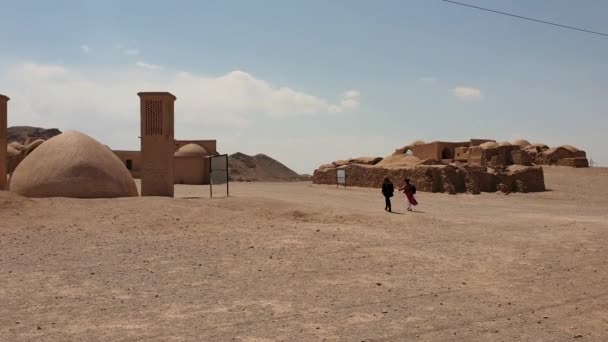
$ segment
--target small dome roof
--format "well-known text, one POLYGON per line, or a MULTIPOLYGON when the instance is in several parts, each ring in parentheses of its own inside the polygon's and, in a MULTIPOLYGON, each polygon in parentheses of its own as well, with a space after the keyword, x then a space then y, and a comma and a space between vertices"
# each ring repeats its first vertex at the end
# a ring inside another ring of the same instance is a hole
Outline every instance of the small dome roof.
POLYGON ((60 197, 83 198, 106 198, 139 196, 134 180, 127 169, 116 155, 96 140, 82 133, 74 131, 68 131, 51 138, 42 144, 32 152, 17 166, 10 179, 9 187, 11 191, 27 197, 60 197))
POLYGON ((484 143, 483 143, 479 146, 483 149, 488 149, 497 148, 499 145, 495 142, 486 142, 484 143))
POLYGON ((569 151, 574 153, 579 152, 579 149, 573 146, 569 145, 562 145, 561 147, 566 149, 569 150, 569 151))
POLYGON ((208 156, 209 154, 206 149, 199 145, 197 144, 191 143, 186 145, 185 145, 178 149, 174 154, 175 157, 197 157, 208 156))
POLYGON ((524 148, 532 144, 528 141, 524 139, 518 139, 520 140, 516 140, 511 144, 519 146, 522 148, 524 148))
POLYGON ((410 146, 421 145, 426 143, 422 140, 416 140, 412 142, 408 145, 410 146))
POLYGON ((513 145, 509 142, 506 141, 499 143, 499 146, 511 146, 513 145))

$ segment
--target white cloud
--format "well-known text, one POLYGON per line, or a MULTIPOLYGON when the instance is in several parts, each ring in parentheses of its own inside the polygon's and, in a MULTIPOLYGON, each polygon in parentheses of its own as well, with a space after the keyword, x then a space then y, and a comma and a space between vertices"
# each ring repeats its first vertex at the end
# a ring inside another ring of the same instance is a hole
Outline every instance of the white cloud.
POLYGON ((152 70, 161 70, 162 68, 161 66, 144 62, 143 61, 139 61, 135 63, 135 65, 141 68, 152 70))
POLYGON ((139 55, 140 51, 137 49, 128 49, 124 50, 124 52, 127 56, 128 55, 134 56, 139 55))
POLYGON ((330 111, 336 112, 340 112, 348 110, 358 110, 360 106, 360 92, 356 90, 350 90, 344 93, 343 93, 341 98, 340 105, 334 108, 330 111))
POLYGON ((417 80, 424 83, 431 83, 429 84, 435 83, 438 79, 435 77, 428 76, 424 77, 421 77, 417 80))
POLYGON ((84 54, 88 54, 91 50, 91 48, 87 45, 81 45, 80 50, 81 48, 81 50, 84 54))
POLYGON ((481 100, 482 95, 480 89, 476 88, 460 86, 457 87, 453 89, 452 88, 452 93, 458 98, 462 100, 469 101, 474 101, 481 100))
POLYGON ((139 128, 139 100, 137 93, 143 91, 168 91, 176 95, 176 125, 195 127, 198 132, 202 128, 212 132, 219 127, 229 131, 237 127, 245 127, 252 122, 305 115, 322 115, 337 112, 348 112, 359 108, 359 92, 353 90, 343 93, 339 101, 334 103, 326 99, 287 87, 276 86, 243 71, 234 71, 218 76, 207 76, 184 72, 177 73, 166 70, 159 70, 153 73, 134 67, 118 70, 84 70, 63 66, 31 63, 10 66, 0 69, 0 84, 6 85, 2 90, 11 97, 9 119, 9 125, 27 124, 46 127, 83 130, 113 147, 137 146, 136 132, 139 128))

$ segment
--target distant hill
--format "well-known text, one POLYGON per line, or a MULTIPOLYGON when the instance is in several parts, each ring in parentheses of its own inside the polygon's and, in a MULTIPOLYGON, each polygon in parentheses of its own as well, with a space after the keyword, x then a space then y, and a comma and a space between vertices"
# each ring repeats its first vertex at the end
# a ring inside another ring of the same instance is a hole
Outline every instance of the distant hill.
POLYGON ((230 179, 234 181, 260 181, 273 182, 296 181, 305 180, 306 178, 298 174, 283 164, 272 158, 263 154, 259 154, 251 156, 238 152, 229 156, 230 179))
POLYGON ((40 139, 47 140, 53 137, 62 133, 59 129, 54 128, 48 129, 36 127, 26 126, 13 126, 8 128, 7 137, 9 143, 15 141, 22 143, 29 137, 36 139, 40 139))

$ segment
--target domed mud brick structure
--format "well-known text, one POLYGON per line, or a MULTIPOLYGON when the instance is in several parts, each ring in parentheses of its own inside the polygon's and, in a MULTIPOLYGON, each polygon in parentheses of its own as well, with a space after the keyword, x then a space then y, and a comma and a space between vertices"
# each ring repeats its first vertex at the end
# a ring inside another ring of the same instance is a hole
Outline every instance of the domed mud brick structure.
POLYGON ((9 98, 5 96, 0 94, 0 190, 6 189, 7 179, 7 138, 8 133, 7 130, 7 109, 9 98))
POLYGON ((142 168, 141 173, 141 196, 165 196, 174 197, 174 163, 173 159, 174 149, 174 103, 177 97, 167 92, 140 92, 140 116, 142 168))
POLYGON ((52 138, 40 145, 21 162, 11 176, 9 187, 11 191, 27 197, 61 197, 84 198, 106 198, 138 196, 136 185, 128 171, 116 156, 102 144, 90 137, 82 133, 74 131, 68 131, 52 138))
POLYGON ((203 147, 197 144, 189 143, 179 148, 174 154, 174 184, 209 184, 209 159, 210 153, 203 147))

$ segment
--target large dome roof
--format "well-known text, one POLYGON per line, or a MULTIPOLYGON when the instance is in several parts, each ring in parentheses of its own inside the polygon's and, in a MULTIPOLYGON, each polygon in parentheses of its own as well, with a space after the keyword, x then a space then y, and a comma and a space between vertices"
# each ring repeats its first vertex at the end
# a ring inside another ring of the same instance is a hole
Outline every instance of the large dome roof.
POLYGON ((574 153, 579 152, 579 149, 571 145, 562 145, 561 147, 566 149, 569 150, 569 151, 574 153))
POLYGON ((480 147, 483 149, 490 149, 497 148, 499 145, 495 142, 493 142, 489 141, 491 142, 486 142, 481 144, 480 147))
POLYGON ((522 149, 532 144, 528 141, 524 139, 521 139, 513 141, 513 145, 516 145, 522 148, 522 149))
POLYGON ((191 143, 186 145, 185 145, 178 149, 174 154, 175 157, 199 157, 208 156, 209 154, 206 149, 199 145, 197 144, 191 143))
POLYGON ((85 198, 106 198, 138 196, 136 185, 129 172, 117 156, 96 140, 82 133, 74 131, 68 131, 49 139, 29 154, 15 169, 10 180, 9 189, 21 195, 29 197, 62 197, 85 198))

